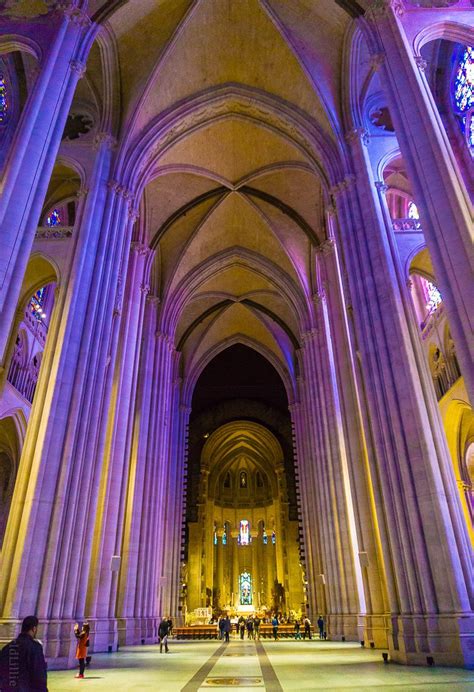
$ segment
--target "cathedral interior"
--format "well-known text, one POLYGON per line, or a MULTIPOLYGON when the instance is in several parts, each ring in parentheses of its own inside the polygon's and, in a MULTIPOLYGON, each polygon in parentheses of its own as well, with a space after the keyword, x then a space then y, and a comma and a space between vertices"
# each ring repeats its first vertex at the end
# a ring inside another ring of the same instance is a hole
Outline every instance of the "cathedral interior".
POLYGON ((74 622, 89 620, 94 652, 116 652, 120 647, 156 643, 159 619, 167 613, 177 625, 190 628, 225 613, 296 619, 324 617, 328 640, 387 651, 394 663, 474 667, 472 544, 474 536, 473 200, 474 196, 474 4, 468 0, 8 0, 0 3, 0 643, 15 635, 24 616, 36 613, 49 668, 74 666, 74 622))

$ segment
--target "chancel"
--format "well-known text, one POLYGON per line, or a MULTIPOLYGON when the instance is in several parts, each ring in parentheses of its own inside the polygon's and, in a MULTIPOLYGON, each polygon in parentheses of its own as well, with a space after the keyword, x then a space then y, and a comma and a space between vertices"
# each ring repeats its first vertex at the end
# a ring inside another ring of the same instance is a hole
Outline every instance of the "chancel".
MULTIPOLYGON (((321 618, 321 641, 293 642, 297 646, 361 643, 369 654, 401 664, 474 667, 474 634, 472 554, 474 506, 473 320, 474 10, 471 0, 13 0, 0 5, 0 643, 19 633, 23 617, 36 615, 49 669, 73 667, 76 648, 75 623, 88 623, 94 656, 136 645, 156 645, 159 622, 168 622, 191 638, 221 619, 226 626, 255 615, 274 642, 254 644, 259 656, 299 623, 306 636, 321 618)), ((267 662, 250 674, 270 685, 267 662)))

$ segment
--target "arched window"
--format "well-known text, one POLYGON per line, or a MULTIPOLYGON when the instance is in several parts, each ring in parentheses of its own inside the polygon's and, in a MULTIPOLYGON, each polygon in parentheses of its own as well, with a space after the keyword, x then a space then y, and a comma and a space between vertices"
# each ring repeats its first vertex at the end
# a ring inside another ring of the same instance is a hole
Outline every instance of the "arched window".
POLYGON ((46 295, 45 294, 46 287, 42 287, 35 292, 32 297, 29 304, 29 310, 38 321, 42 321, 46 317, 46 313, 44 311, 44 303, 46 295))
POLYGON ((239 543, 241 545, 249 545, 250 541, 249 524, 248 520, 243 520, 240 522, 239 543))
POLYGON ((266 531, 266 530, 264 527, 262 536, 263 544, 266 545, 268 544, 268 537, 266 531))
POLYGON ((275 531, 272 531, 272 537, 271 535, 272 544, 275 545, 276 543, 276 535, 275 531))
POLYGON ((241 471, 239 476, 240 480, 240 488, 246 488, 248 487, 247 474, 245 471, 241 471))
POLYGON ((224 531, 222 537, 222 545, 226 545, 227 543, 227 526, 228 525, 224 524, 224 531))
POLYGON ((252 579, 250 573, 245 572, 240 574, 239 581, 240 601, 240 605, 252 605, 252 579))
POLYGON ((414 201, 410 201, 408 205, 408 218, 418 220, 419 218, 419 214, 417 206, 414 201))
POLYGON ((425 280, 426 294, 427 298, 426 301, 426 307, 429 314, 433 313, 438 307, 442 301, 442 297, 439 291, 436 286, 429 281, 425 280))
POLYGON ((223 487, 226 488, 230 488, 231 486, 231 477, 229 472, 228 471, 225 477, 223 487))
POLYGON ((469 148, 474 149, 474 61, 474 47, 466 46, 458 62, 455 73, 453 85, 453 101, 454 111, 469 148))
POLYGON ((214 545, 217 545, 218 541, 216 525, 214 523, 214 530, 213 539, 214 545))
POLYGON ((8 102, 7 87, 6 78, 3 72, 0 72, 0 126, 6 122, 8 114, 8 102))

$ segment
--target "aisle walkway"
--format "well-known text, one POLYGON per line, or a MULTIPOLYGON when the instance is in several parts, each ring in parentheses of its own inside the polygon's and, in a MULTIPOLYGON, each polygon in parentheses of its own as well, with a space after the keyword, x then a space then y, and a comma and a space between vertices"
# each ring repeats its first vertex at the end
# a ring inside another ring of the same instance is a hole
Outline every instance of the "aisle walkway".
POLYGON ((49 692, 66 692, 79 689, 97 692, 113 692, 151 690, 163 692, 195 692, 214 689, 263 690, 278 692, 289 690, 348 690, 355 692, 386 690, 415 692, 425 690, 469 691, 474 689, 474 672, 460 669, 410 667, 383 664, 380 651, 366 650, 357 645, 349 643, 310 641, 266 641, 258 642, 233 640, 228 645, 210 641, 170 641, 170 654, 159 654, 158 646, 127 647, 114 654, 96 654, 84 680, 74 680, 74 671, 52 671, 49 676, 49 692))

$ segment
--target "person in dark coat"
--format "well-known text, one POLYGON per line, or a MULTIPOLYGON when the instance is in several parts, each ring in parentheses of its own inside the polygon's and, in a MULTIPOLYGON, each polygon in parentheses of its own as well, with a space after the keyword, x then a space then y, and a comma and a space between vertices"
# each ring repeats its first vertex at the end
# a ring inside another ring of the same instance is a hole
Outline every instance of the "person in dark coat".
POLYGON ((219 625, 220 639, 223 640, 224 640, 225 634, 225 619, 222 615, 219 620, 218 627, 219 625))
POLYGON ((317 622, 319 630, 319 639, 324 639, 324 620, 322 616, 323 615, 319 615, 317 622))
POLYGON ((277 616, 276 613, 273 617, 271 622, 273 630, 273 635, 276 642, 278 639, 278 631, 279 621, 277 616))
POLYGON ((224 626, 225 642, 229 642, 230 640, 231 622, 229 616, 227 615, 224 620, 224 626))
POLYGON ((158 630, 158 634, 160 646, 160 653, 162 653, 164 644, 165 648, 165 653, 169 652, 168 644, 169 626, 169 619, 163 618, 160 623, 158 630))
POLYGON ((23 621, 21 631, 18 637, 7 644, 0 653, 0 690, 4 692, 15 689, 19 692, 48 692, 47 683, 47 668, 42 645, 35 640, 39 622, 36 616, 28 616, 23 621))

